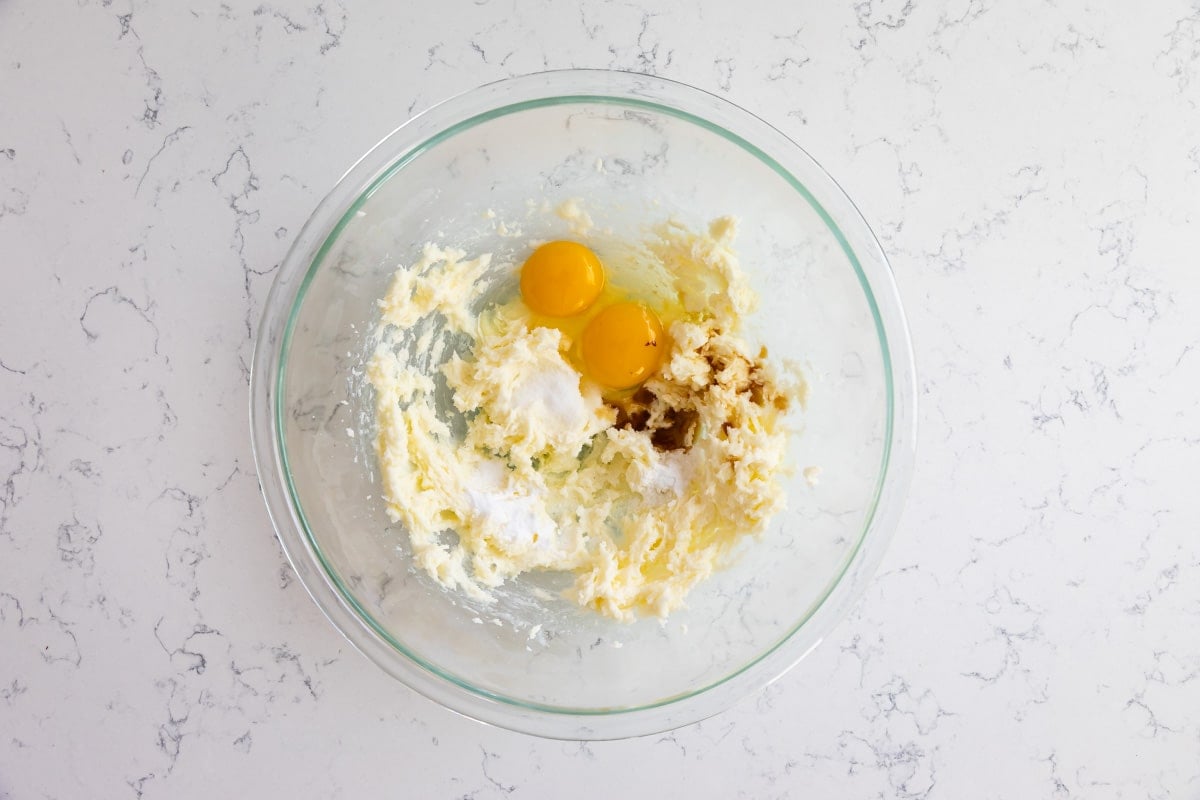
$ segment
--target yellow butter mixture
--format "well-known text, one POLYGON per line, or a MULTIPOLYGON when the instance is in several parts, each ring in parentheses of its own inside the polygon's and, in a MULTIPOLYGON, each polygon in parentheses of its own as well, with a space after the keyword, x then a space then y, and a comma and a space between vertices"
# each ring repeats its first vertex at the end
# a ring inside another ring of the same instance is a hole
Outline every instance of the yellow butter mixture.
POLYGON ((759 533, 785 503, 779 480, 786 448, 785 414, 804 399, 801 380, 782 381, 763 349, 753 349, 740 336, 741 323, 756 302, 732 248, 737 222, 726 216, 697 233, 672 220, 658 226, 641 242, 592 248, 581 242, 544 242, 512 269, 521 289, 507 303, 483 303, 492 257, 426 245, 419 262, 399 269, 381 306, 378 340, 367 373, 375 392, 378 460, 389 516, 406 528, 416 563, 442 585, 488 600, 490 590, 531 570, 572 572, 571 601, 620 620, 666 615, 683 604, 689 591, 723 564, 739 541, 759 533))

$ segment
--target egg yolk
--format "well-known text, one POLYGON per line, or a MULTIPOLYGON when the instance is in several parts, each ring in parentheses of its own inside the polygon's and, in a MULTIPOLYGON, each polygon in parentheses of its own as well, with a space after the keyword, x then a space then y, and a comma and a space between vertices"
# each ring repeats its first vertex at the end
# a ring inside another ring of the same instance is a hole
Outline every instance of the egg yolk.
POLYGON ((607 307, 593 318, 584 330, 581 339, 582 359, 589 374, 594 380, 611 388, 618 389, 633 387, 650 377, 657 369, 666 344, 661 323, 656 315, 640 303, 622 302, 607 307))
POLYGON ((552 241, 537 248, 524 264, 521 271, 520 288, 524 302, 534 312, 548 316, 563 317, 578 314, 591 306, 603 289, 605 280, 603 267, 595 254, 585 246, 572 241, 552 241))

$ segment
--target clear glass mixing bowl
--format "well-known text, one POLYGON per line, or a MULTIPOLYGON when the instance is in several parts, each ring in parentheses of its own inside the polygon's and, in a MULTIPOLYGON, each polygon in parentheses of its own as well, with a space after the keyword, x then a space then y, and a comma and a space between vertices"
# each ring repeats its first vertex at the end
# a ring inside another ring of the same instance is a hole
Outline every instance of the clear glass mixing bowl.
POLYGON ((856 208, 830 177, 797 145, 757 117, 719 98, 682 84, 634 74, 575 70, 531 75, 487 85, 436 106, 397 129, 355 164, 314 212, 282 264, 266 304, 254 358, 251 399, 253 441, 262 489, 280 541, 309 594, 353 645, 405 684, 454 711, 508 728, 565 739, 604 739, 651 733, 703 719, 777 678, 807 654, 845 612, 870 578, 896 522, 911 470, 914 435, 914 374, 905 320, 885 256, 856 208), (555 594, 556 575, 524 577, 504 588, 496 605, 484 606, 441 588, 410 563, 406 533, 385 516, 372 447, 372 397, 361 373, 378 317, 377 304, 398 264, 413 264, 424 242, 442 242, 518 264, 531 239, 566 236, 565 222, 538 209, 579 197, 600 227, 630 238, 672 213, 693 226, 730 213, 743 221, 736 247, 762 304, 749 324, 749 339, 768 346, 772 359, 795 359, 812 387, 789 453, 795 472, 786 479, 788 509, 728 567, 700 586, 665 624, 651 618, 628 626, 575 608, 555 594), (522 229, 522 236, 501 236, 496 220, 522 229), (802 470, 819 466, 820 480, 810 486, 802 470))

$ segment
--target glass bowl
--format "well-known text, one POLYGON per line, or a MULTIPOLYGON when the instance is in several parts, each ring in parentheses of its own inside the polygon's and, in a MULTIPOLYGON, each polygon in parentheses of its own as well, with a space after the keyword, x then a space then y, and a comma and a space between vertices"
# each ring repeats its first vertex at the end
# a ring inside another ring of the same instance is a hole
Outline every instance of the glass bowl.
POLYGON ((812 650, 857 597, 874 571, 896 522, 911 471, 914 436, 914 372, 905 320, 886 258, 860 214, 836 183, 796 144, 757 117, 715 96, 663 79, 610 71, 572 70, 529 75, 483 86, 427 110, 389 135, 350 169, 307 221, 281 267, 267 300, 254 355, 251 397, 252 434, 261 487, 282 546, 311 597, 352 644, 400 681, 451 710, 507 728, 566 739, 610 739, 661 731, 708 717, 776 679, 812 650), (385 516, 373 450, 372 394, 362 375, 379 314, 377 304, 398 265, 412 265, 428 240, 495 255, 496 262, 520 263, 532 240, 567 236, 566 223, 544 210, 574 198, 613 236, 636 238, 645 225, 673 216, 696 228, 723 214, 741 218, 736 250, 762 302, 748 324, 748 339, 802 365, 810 393, 789 448, 788 507, 734 561, 690 593, 687 606, 666 619, 623 624, 569 605, 534 576, 510 582, 491 606, 443 589, 410 563, 406 533, 385 516))

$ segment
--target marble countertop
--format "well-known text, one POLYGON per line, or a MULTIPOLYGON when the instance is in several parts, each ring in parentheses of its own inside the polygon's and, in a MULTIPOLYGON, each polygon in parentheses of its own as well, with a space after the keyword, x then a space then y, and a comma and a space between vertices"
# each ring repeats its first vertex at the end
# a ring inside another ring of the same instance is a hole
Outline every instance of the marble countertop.
POLYGON ((607 2, 169 2, 8 0, 0 11, 0 798, 416 797, 1023 798, 1200 798, 1200 263, 1200 5, 1182 0, 1128 4, 1056 0, 868 0, 840 3, 607 2), (800 142, 839 179, 883 240, 907 305, 918 359, 921 433, 913 493, 886 561, 859 605, 823 646, 768 690, 715 719, 666 735, 615 743, 557 743, 488 728, 445 711, 386 677, 328 626, 284 562, 259 495, 247 434, 247 377, 255 326, 275 268, 316 202, 358 156, 412 113, 448 95, 503 76, 566 66, 614 67, 663 75, 704 87, 756 111, 800 142))

